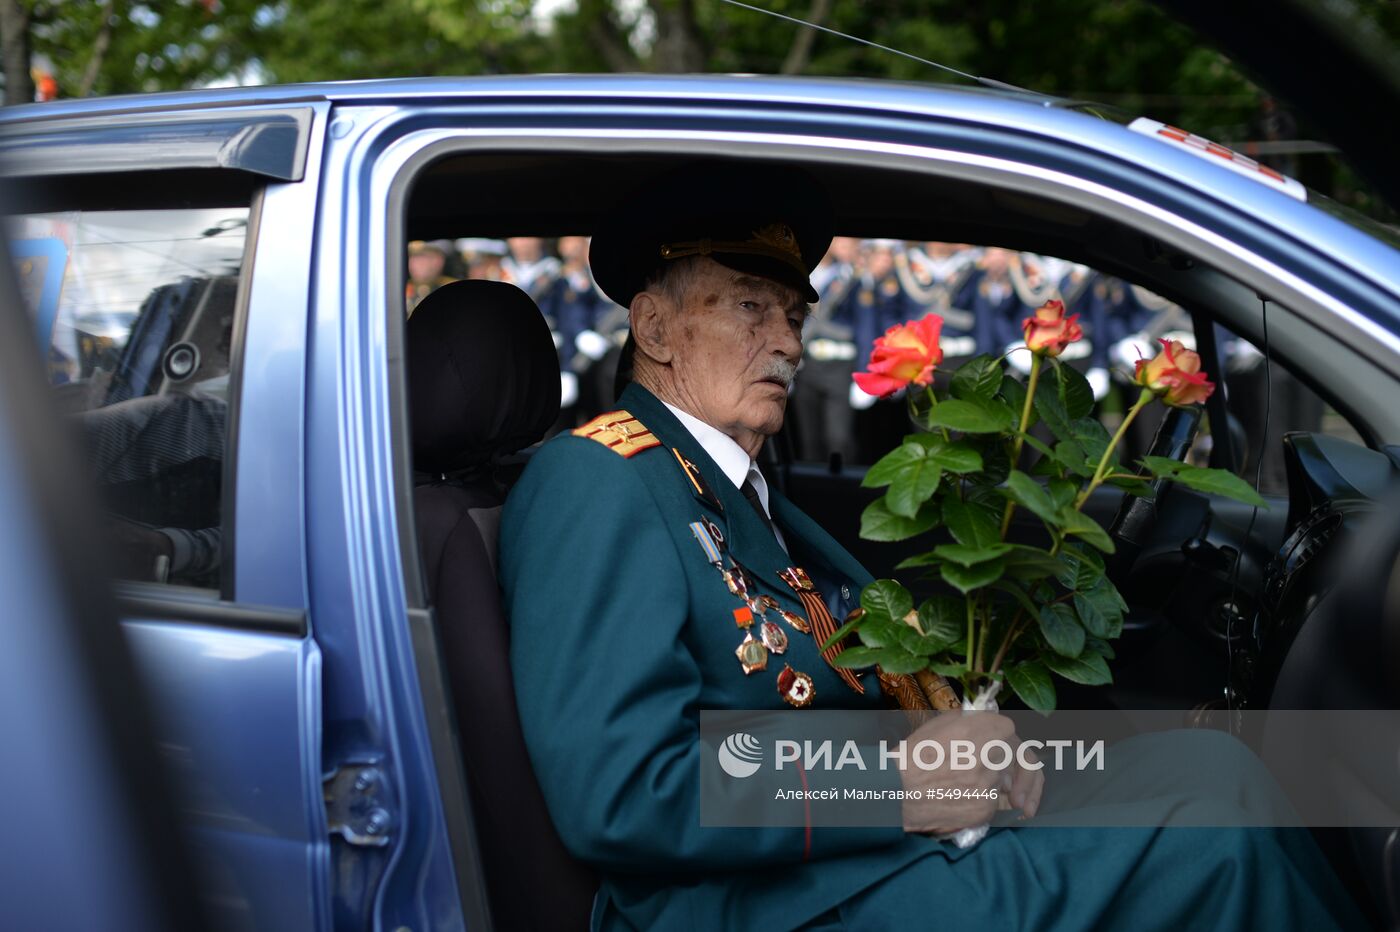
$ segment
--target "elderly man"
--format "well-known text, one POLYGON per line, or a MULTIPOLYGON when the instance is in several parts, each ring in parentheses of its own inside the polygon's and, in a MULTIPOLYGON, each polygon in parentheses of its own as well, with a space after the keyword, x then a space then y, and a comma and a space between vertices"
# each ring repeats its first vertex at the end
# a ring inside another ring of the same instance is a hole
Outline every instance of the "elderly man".
MULTIPOLYGON (((502 521, 499 561, 512 634, 511 657, 524 736, 550 811, 566 847, 604 875, 592 918, 595 929, 654 929, 935 928, 1101 928, 1130 923, 1164 929, 1206 924, 1277 926, 1290 920, 1326 925, 1332 888, 1298 879, 1322 863, 1302 842, 1284 850, 1265 832, 1165 836, 1151 831, 1000 830, 971 849, 957 849, 936 835, 987 820, 992 802, 910 804, 902 828, 701 828, 699 813, 700 709, 879 708, 884 702, 877 679, 837 669, 818 651, 825 634, 855 606, 869 575, 835 540, 769 486, 755 458, 783 421, 808 303, 817 300, 807 276, 826 251, 834 222, 819 188, 801 173, 753 168, 735 171, 701 164, 654 182, 615 214, 593 242, 591 265, 601 289, 632 313, 633 378, 615 410, 542 446, 511 494, 502 521), (1251 897, 1266 877, 1284 881, 1262 905, 1251 897)), ((945 716, 926 727, 964 729, 973 740, 1012 737, 1006 718, 945 716)), ((1031 814, 1039 804, 1040 782, 1022 772, 1011 787, 1012 803, 1031 814)), ((932 787, 948 775, 922 771, 902 776, 908 786, 932 787)), ((970 779, 990 787, 996 775, 978 772, 970 779)))

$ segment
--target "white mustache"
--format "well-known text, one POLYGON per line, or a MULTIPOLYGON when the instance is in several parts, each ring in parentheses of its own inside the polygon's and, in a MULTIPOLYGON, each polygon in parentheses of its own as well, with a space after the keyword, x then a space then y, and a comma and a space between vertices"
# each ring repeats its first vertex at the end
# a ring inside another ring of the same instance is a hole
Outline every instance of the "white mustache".
POLYGON ((760 375, 760 379, 771 379, 779 381, 787 388, 791 387, 796 375, 797 365, 779 358, 772 358, 764 367, 760 375))

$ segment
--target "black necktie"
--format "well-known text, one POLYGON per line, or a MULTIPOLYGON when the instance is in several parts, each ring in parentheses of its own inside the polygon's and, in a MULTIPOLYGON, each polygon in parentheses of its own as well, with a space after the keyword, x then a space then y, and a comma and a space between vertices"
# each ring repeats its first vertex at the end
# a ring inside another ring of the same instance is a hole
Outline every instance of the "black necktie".
POLYGON ((769 516, 764 509, 756 488, 747 477, 741 488, 742 493, 754 509, 770 532, 774 532, 774 526, 769 516))

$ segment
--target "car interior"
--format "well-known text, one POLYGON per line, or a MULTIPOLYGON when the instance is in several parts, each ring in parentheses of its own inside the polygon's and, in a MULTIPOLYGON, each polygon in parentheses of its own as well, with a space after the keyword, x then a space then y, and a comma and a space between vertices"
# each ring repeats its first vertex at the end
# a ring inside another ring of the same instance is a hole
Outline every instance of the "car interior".
MULTIPOLYGON (((1289 312, 1287 294, 1269 294, 1227 270, 1213 246, 1166 242, 1131 217, 978 178, 900 172, 854 156, 801 162, 829 191, 843 236, 978 245, 1059 258, 1140 287, 1180 308, 1212 378, 1225 385, 1207 404, 1201 426, 1172 416, 1139 446, 1235 470, 1254 483, 1270 457, 1283 481, 1262 489, 1270 508, 1259 509, 1173 487, 1145 513, 1128 506, 1121 491, 1104 486, 1085 509, 1121 542, 1131 540, 1136 558, 1118 562, 1114 579, 1130 605, 1110 687, 1063 689, 1061 708, 1176 709, 1218 726, 1226 709, 1326 707, 1335 700, 1395 707, 1397 598, 1393 494, 1400 468, 1400 423, 1394 374, 1289 312), (1265 360, 1251 388, 1221 363, 1229 337, 1249 343, 1265 360), (1373 574, 1340 572, 1365 545, 1373 574), (1316 405, 1289 405, 1285 391, 1309 395, 1316 405), (1357 651, 1357 644, 1390 645, 1385 651, 1357 651)), ((539 439, 600 412, 576 410, 571 422, 540 415, 538 401, 558 379, 558 358, 544 328, 504 332, 501 322, 523 306, 486 282, 471 281, 436 291, 405 320, 404 443, 412 448, 415 527, 405 565, 423 575, 426 600, 435 613, 495 918, 504 927, 567 924, 568 917, 586 916, 593 880, 564 850, 550 824, 515 719, 507 652, 509 633, 494 586, 494 543, 503 496, 539 439), (503 349, 472 355, 482 366, 469 380, 447 375, 439 346, 476 343, 503 349), (443 427, 444 406, 471 413, 460 424, 443 427), (445 587, 444 562, 462 575, 445 587), (505 811, 512 818, 509 840, 499 819, 505 811)), ((686 157, 672 152, 461 151, 424 166, 413 179, 403 209, 401 250, 409 240, 587 235, 621 196, 686 157)), ((763 451, 765 475, 880 577, 898 577, 918 595, 931 583, 894 567, 908 546, 859 540, 860 512, 876 495, 859 484, 864 468, 836 457, 802 459, 796 453, 803 425, 792 418, 763 451)), ((1385 895, 1382 862, 1393 856, 1394 832, 1340 828, 1315 833, 1360 902, 1371 908, 1385 895)), ((1041 529, 1022 509, 1012 537, 1031 542, 1041 529)), ((899 440, 896 417, 887 444, 899 440)))

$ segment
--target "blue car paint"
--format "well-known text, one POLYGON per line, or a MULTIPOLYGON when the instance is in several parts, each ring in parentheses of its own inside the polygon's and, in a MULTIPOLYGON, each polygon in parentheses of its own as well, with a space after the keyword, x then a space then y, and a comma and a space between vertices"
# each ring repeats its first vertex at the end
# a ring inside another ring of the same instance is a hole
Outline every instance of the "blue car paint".
POLYGON ((325 927, 324 896, 304 896, 306 890, 324 890, 328 844, 319 781, 308 783, 305 774, 319 774, 320 652, 312 639, 272 636, 127 618, 124 623, 128 641, 155 701, 162 753, 181 793, 180 806, 218 918, 234 928, 297 931, 325 927))
POLYGON ((131 639, 167 715, 166 740, 185 765, 184 787, 202 848, 229 892, 231 910, 261 928, 463 928, 460 897, 410 635, 397 513, 383 233, 370 219, 383 209, 384 185, 375 168, 397 142, 423 129, 680 129, 825 137, 949 149, 1040 166, 1114 188, 1227 235, 1349 304, 1393 333, 1400 332, 1398 253, 1316 208, 1151 138, 1070 110, 1047 98, 877 82, 596 76, 382 81, 283 88, 234 89, 60 103, 0 113, 0 127, 26 117, 136 118, 142 111, 243 106, 314 108, 303 181, 269 183, 263 196, 245 335, 236 462, 235 598, 238 602, 306 611, 308 634, 304 638, 127 619, 131 639), (371 761, 388 775, 394 838, 387 848, 353 849, 328 838, 320 781, 336 767, 371 761))

